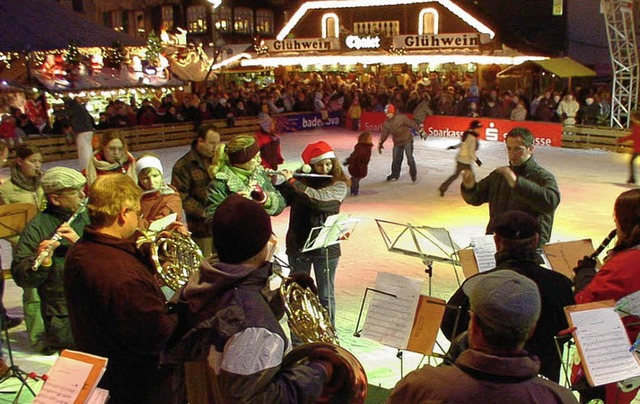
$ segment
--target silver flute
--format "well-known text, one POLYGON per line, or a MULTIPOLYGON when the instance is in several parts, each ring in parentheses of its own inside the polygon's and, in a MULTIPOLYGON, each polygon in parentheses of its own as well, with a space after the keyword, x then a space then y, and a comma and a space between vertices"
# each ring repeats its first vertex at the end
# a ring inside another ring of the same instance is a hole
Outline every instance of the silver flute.
MULTIPOLYGON (((56 230, 53 236, 50 240, 53 242, 61 240, 62 236, 60 235, 59 231, 62 226, 66 224, 71 225, 76 218, 85 210, 88 203, 88 198, 85 198, 80 205, 69 218, 67 221, 62 223, 56 230)), ((42 264, 45 260, 52 252, 55 248, 53 246, 54 244, 52 243, 44 250, 37 256, 32 267, 32 271, 37 271, 42 264)))
MULTIPOLYGON (((332 178, 333 176, 329 174, 306 173, 293 172, 292 173, 293 177, 305 177, 326 178, 332 178)), ((273 170, 269 169, 265 169, 266 174, 271 176, 275 176, 277 175, 281 176, 285 176, 283 172, 281 171, 273 170)))

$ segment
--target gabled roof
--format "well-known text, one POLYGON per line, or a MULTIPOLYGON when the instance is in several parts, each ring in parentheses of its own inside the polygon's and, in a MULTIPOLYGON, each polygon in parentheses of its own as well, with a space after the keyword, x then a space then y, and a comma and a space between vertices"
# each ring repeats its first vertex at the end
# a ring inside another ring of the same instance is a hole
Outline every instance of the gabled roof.
POLYGON ((526 74, 526 72, 531 70, 531 67, 537 67, 554 74, 560 78, 581 77, 596 77, 596 72, 579 63, 568 57, 563 57, 561 58, 554 58, 542 60, 534 60, 528 61, 516 66, 512 66, 498 73, 498 77, 519 76, 526 74))
POLYGON ((438 3, 449 10, 481 33, 488 34, 492 39, 495 35, 494 31, 489 28, 451 0, 328 0, 324 1, 309 1, 304 3, 293 15, 277 36, 277 40, 283 40, 293 29, 309 10, 324 10, 352 8, 389 6, 400 5, 419 4, 438 3))

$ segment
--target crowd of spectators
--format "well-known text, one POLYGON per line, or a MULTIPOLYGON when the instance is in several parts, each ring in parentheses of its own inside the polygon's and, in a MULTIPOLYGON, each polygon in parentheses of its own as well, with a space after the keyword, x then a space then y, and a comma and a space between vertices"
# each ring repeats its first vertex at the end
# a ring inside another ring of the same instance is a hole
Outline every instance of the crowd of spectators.
MULTIPOLYGON (((314 111, 325 113, 339 111, 345 116, 354 102, 363 111, 383 111, 386 104, 393 104, 400 113, 412 113, 424 101, 422 110, 427 109, 427 114, 555 122, 576 123, 589 125, 606 124, 610 111, 610 91, 604 88, 577 88, 563 92, 547 90, 534 97, 527 97, 528 90, 503 91, 496 85, 491 88, 480 88, 471 75, 458 76, 452 73, 445 76, 432 72, 427 76, 404 73, 397 76, 383 76, 346 74, 290 73, 287 80, 261 86, 249 82, 242 85, 232 82, 226 86, 209 85, 200 91, 162 94, 138 101, 117 99, 110 102, 94 124, 96 129, 103 129, 219 119, 226 119, 229 126, 233 126, 235 118, 267 113, 274 116, 281 113, 314 111)), ((55 106, 50 125, 24 108, 10 107, 0 125, 0 136, 12 146, 11 138, 17 142, 30 135, 64 134, 70 143, 77 131, 64 103, 55 106)), ((40 96, 40 102, 44 103, 44 96, 40 96)))

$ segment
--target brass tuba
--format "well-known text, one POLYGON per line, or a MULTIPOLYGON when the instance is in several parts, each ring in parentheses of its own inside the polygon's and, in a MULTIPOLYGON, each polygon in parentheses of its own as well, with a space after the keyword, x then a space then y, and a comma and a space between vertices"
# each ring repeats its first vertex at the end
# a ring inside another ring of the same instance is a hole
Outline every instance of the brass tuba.
POLYGON ((142 236, 138 238, 136 243, 139 250, 144 245, 148 244, 150 249, 150 257, 160 277, 166 286, 175 291, 181 288, 188 280, 191 275, 198 270, 201 262, 203 258, 203 254, 195 242, 190 238, 173 229, 156 232, 145 230, 141 230, 142 236))
POLYGON ((330 361, 334 368, 334 374, 329 385, 325 385, 322 394, 318 400, 319 403, 364 403, 366 398, 368 385, 366 373, 362 365, 354 355, 338 345, 338 338, 336 330, 331 323, 328 311, 320 302, 316 294, 311 290, 302 286, 278 273, 284 279, 279 291, 288 319, 288 324, 291 330, 303 343, 287 354, 283 360, 283 367, 288 367, 301 362, 321 358, 330 361))

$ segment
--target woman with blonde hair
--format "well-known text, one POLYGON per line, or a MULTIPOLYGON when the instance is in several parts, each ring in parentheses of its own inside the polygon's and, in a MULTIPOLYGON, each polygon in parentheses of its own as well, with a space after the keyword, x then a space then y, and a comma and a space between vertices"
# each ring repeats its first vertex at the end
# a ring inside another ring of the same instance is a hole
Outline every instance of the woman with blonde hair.
POLYGON ((217 208, 227 196, 233 193, 238 193, 246 198, 254 200, 262 205, 267 213, 272 216, 280 214, 285 209, 285 200, 275 188, 272 182, 272 178, 261 165, 260 148, 256 138, 251 135, 236 135, 226 145, 221 144, 216 151, 210 170, 212 180, 207 189, 207 200, 206 217, 211 219, 217 208))
POLYGON ((93 155, 83 172, 87 179, 87 188, 100 176, 113 173, 119 173, 128 175, 137 182, 137 175, 135 167, 135 159, 128 151, 127 145, 123 133, 115 130, 104 133, 101 140, 99 149, 93 155))

